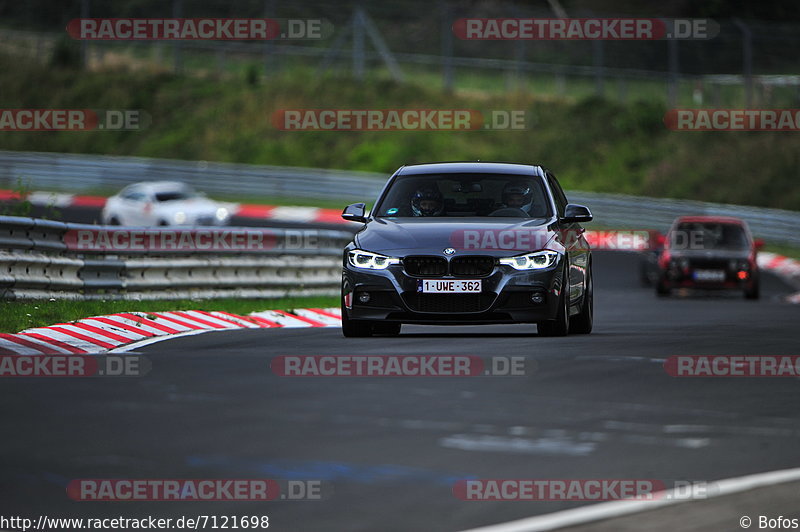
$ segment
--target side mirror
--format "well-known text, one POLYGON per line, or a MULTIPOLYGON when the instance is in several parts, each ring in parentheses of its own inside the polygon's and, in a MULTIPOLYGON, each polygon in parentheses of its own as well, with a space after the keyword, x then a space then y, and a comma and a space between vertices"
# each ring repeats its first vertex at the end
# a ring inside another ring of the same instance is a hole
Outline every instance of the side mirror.
POLYGON ((568 204, 565 208, 565 213, 561 220, 562 222, 571 223, 589 222, 593 219, 593 215, 587 207, 576 204, 568 204))
POLYGON ((355 204, 348 205, 343 211, 341 216, 344 220, 349 221, 365 223, 366 219, 365 213, 366 207, 365 203, 353 203, 355 204))
POLYGON ((754 242, 754 246, 756 250, 760 250, 764 248, 765 247, 765 243, 763 239, 755 239, 754 242))

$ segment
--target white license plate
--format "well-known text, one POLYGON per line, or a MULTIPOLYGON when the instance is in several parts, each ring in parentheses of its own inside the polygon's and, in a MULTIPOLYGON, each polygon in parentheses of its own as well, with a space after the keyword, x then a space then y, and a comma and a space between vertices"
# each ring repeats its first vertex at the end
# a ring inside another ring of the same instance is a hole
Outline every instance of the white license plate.
POLYGON ((699 269, 694 271, 693 276, 695 281, 716 282, 721 282, 725 281, 725 270, 709 270, 699 269))
POLYGON ((419 280, 417 291, 423 293, 480 293, 482 288, 482 280, 419 280))

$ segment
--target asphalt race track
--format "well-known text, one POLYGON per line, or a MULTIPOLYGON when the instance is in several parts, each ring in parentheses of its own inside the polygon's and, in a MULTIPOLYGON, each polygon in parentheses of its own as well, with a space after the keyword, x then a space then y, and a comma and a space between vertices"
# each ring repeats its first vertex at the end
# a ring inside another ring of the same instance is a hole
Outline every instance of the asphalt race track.
POLYGON ((270 529, 298 531, 457 530, 556 511, 585 503, 549 502, 465 502, 454 497, 450 488, 460 478, 629 478, 705 481, 798 466, 797 378, 673 378, 666 374, 661 362, 669 355, 798 355, 800 308, 778 301, 792 290, 771 276, 764 275, 761 301, 745 301, 740 294, 679 296, 664 300, 639 285, 635 254, 595 253, 596 323, 593 335, 539 339, 533 326, 449 327, 406 326, 397 338, 343 339, 338 329, 253 330, 207 334, 176 339, 141 348, 154 367, 147 377, 95 379, 7 379, 0 388, 7 409, 0 447, 0 514, 67 517, 269 515, 270 529), (75 502, 65 496, 66 483, 75 478, 260 478, 322 480, 328 498, 319 501, 227 502, 75 502), (271 357, 298 354, 463 354, 524 356, 527 376, 450 378, 285 378, 270 372, 271 357))

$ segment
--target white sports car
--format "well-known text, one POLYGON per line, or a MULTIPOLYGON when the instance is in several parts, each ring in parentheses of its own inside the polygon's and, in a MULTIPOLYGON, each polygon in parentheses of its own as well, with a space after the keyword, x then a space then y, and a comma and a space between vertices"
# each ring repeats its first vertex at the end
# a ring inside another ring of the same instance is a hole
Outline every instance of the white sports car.
POLYGON ((126 187, 116 195, 109 197, 102 212, 102 223, 110 225, 127 225, 146 226, 227 225, 230 220, 231 212, 230 204, 221 203, 210 199, 181 182, 163 181, 134 183, 126 187))

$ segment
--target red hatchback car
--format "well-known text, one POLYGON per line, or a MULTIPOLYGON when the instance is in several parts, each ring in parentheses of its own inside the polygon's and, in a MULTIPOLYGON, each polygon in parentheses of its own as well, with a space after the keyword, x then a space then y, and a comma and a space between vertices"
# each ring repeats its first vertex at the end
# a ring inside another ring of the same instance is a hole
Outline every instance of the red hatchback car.
POLYGON ((658 279, 655 292, 660 296, 667 296, 675 288, 720 289, 741 289, 747 299, 759 299, 759 273, 756 260, 757 250, 763 246, 763 241, 754 240, 746 222, 738 218, 710 216, 684 216, 676 219, 667 233, 664 248, 658 260, 658 279))

